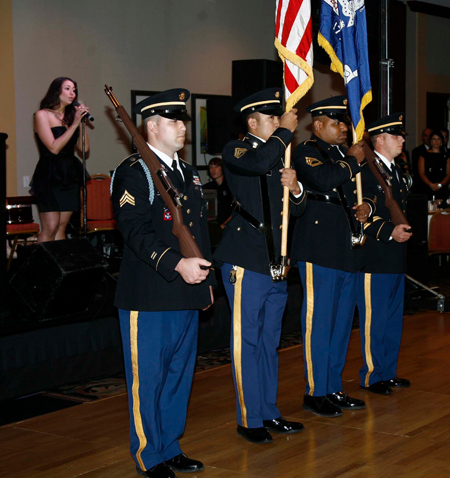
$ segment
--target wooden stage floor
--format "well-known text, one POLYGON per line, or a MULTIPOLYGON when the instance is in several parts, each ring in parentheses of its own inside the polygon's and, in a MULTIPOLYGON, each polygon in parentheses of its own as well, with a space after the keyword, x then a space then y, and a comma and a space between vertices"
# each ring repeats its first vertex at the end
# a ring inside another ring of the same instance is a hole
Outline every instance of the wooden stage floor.
MULTIPOLYGON (((353 331, 344 375, 345 391, 366 401, 367 409, 358 411, 344 411, 342 418, 321 418, 301 408, 304 389, 302 347, 298 345, 280 352, 280 370, 279 407, 285 417, 302 421, 306 429, 299 434, 284 436, 274 434, 274 444, 252 445, 236 434, 234 393, 229 365, 196 374, 190 405, 186 432, 182 441, 182 448, 187 455, 203 461, 206 467, 202 473, 177 476, 208 478, 269 477, 387 477, 396 476, 419 477, 450 477, 450 313, 427 312, 406 316, 398 376, 410 378, 412 388, 396 391, 390 396, 381 396, 368 393, 358 387, 358 370, 361 363, 359 331, 353 331)), ((46 478, 133 478, 138 476, 128 450, 128 416, 126 395, 81 405, 0 428, 0 476, 11 478, 21 477, 46 478)))

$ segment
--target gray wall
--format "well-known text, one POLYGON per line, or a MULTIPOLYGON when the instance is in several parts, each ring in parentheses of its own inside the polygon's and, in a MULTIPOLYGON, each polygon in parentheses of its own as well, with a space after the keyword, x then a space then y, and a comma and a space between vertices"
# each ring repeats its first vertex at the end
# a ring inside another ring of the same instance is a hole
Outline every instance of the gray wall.
MULTIPOLYGON (((260 58, 277 59, 274 44, 274 0, 128 0, 80 0, 72 1, 50 0, 13 0, 14 66, 16 93, 17 171, 18 195, 27 194, 28 188, 23 188, 23 176, 32 176, 38 155, 32 132, 32 117, 52 80, 59 76, 69 76, 79 83, 79 98, 88 105, 95 119, 93 130, 89 131, 92 147, 87 169, 92 173, 107 172, 129 153, 128 136, 123 135, 124 127, 113 120, 111 103, 103 92, 104 83, 111 84, 118 99, 130 113, 130 89, 157 90, 183 86, 194 93, 213 94, 231 94, 231 60, 260 58)), ((186 147, 183 156, 190 160, 190 147, 186 147)))

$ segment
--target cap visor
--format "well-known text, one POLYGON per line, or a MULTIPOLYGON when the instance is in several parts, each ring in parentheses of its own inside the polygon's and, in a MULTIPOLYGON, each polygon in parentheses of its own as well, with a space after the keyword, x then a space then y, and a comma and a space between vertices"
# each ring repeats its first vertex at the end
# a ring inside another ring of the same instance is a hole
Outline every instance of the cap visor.
POLYGON ((160 116, 170 119, 175 119, 183 121, 191 121, 191 117, 186 113, 176 112, 172 113, 168 113, 160 114, 160 116))

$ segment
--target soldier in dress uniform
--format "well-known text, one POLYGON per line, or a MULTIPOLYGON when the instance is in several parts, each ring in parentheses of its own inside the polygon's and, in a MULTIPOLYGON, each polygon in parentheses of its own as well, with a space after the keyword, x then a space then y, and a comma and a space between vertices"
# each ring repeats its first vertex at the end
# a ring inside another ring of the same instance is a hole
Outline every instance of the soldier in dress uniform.
POLYGON ((365 402, 351 397, 343 391, 341 376, 345 362, 357 297, 358 275, 362 265, 362 249, 352 247, 352 236, 357 237, 359 221, 365 222, 373 207, 366 203, 356 207, 356 184, 355 176, 361 169, 359 165, 365 157, 360 143, 353 145, 349 150, 345 145, 348 130, 347 99, 344 95, 320 101, 308 107, 306 111, 312 114, 312 138, 300 144, 294 151, 293 162, 299 179, 308 191, 308 205, 304 215, 296 221, 292 242, 291 262, 298 261, 304 292, 301 318, 304 349, 305 374, 307 382, 303 408, 325 417, 336 417, 342 415, 341 409, 365 409, 365 402))
POLYGON ((131 155, 119 165, 113 176, 112 197, 115 217, 125 242, 115 301, 119 314, 125 362, 130 416, 131 453, 136 462, 138 473, 148 477, 175 477, 174 471, 195 472, 203 469, 203 463, 188 458, 182 453, 178 439, 183 434, 196 357, 198 326, 198 310, 208 307, 212 302, 212 289, 213 275, 209 269, 211 258, 205 203, 202 198, 201 180, 197 171, 179 158, 177 153, 184 145, 186 128, 184 121, 191 120, 186 111, 185 101, 190 97, 186 89, 173 89, 152 96, 136 105, 134 112, 142 115, 148 138, 148 144, 178 190, 182 192, 182 211, 184 223, 188 226, 205 258, 184 258, 180 252, 178 241, 172 232, 172 215, 154 186, 149 170, 138 154, 131 155))
POLYGON ((304 429, 302 424, 285 420, 276 406, 278 382, 278 358, 277 349, 280 340, 282 317, 287 302, 287 285, 285 281, 273 282, 271 274, 271 266, 279 261, 281 242, 281 219, 283 186, 289 187, 291 212, 298 215, 304 210, 305 195, 293 169, 284 169, 283 158, 298 123, 295 109, 282 116, 280 88, 271 88, 253 94, 236 104, 235 110, 240 113, 248 127, 248 132, 243 139, 230 141, 223 150, 223 164, 225 176, 236 203, 231 219, 226 225, 222 239, 214 254, 214 259, 222 264, 222 277, 232 312, 232 330, 231 343, 233 375, 236 394, 238 434, 253 443, 267 443, 273 441, 268 430, 280 433, 294 433, 304 429))
MULTIPOLYGON (((365 225, 367 240, 364 247, 365 264, 361 274, 358 298, 358 306, 360 318, 360 328, 364 365, 360 371, 360 379, 361 387, 378 394, 392 394, 392 388, 410 387, 410 380, 397 378, 397 364, 402 333, 406 259, 406 242, 412 234, 407 224, 393 225, 390 212, 385 203, 385 193, 366 164, 362 169, 363 189, 375 190, 376 198, 376 208, 370 220, 365 225)), ((376 154, 380 159, 386 176, 391 177, 392 195, 405 214, 407 197, 407 182, 400 168, 395 164, 394 159, 401 152, 405 137, 402 113, 396 113, 381 119, 367 126, 376 154)))

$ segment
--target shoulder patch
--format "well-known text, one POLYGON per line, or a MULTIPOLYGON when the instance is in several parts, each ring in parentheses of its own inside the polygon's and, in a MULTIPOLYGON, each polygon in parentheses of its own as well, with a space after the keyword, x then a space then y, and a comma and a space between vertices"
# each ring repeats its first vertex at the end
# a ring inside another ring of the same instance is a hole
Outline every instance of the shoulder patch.
POLYGON ((245 148, 235 148, 234 156, 239 159, 240 158, 247 152, 247 149, 245 148))
POLYGON ((323 164, 319 159, 310 157, 306 157, 305 159, 307 164, 312 167, 315 167, 320 165, 323 164))

